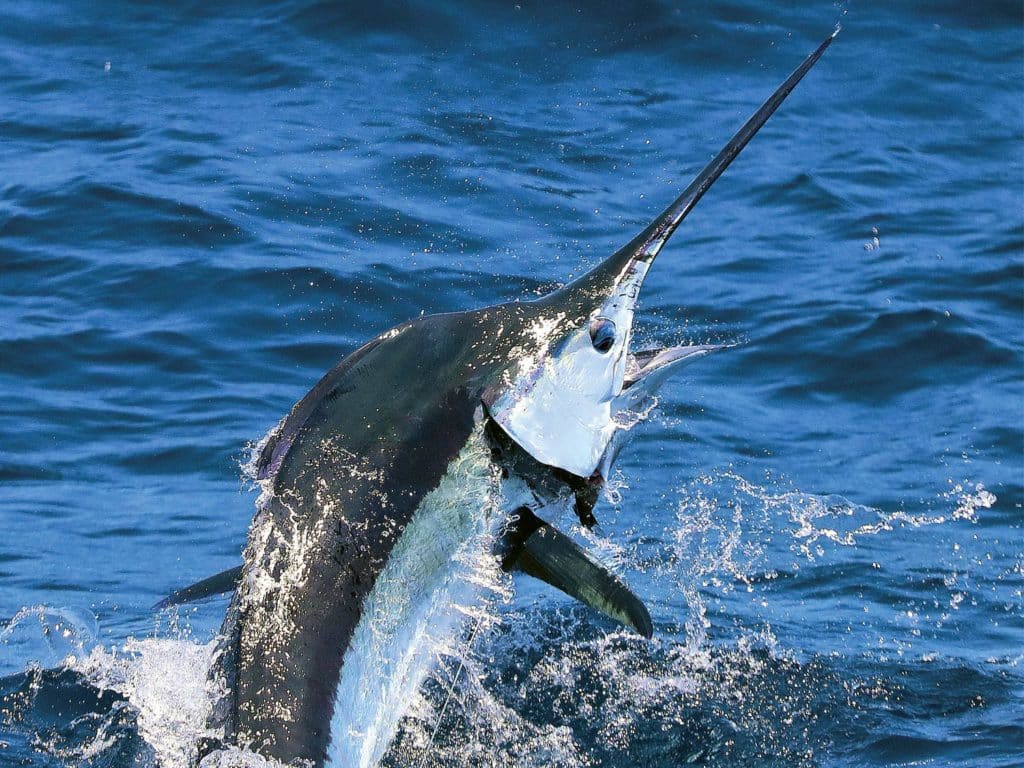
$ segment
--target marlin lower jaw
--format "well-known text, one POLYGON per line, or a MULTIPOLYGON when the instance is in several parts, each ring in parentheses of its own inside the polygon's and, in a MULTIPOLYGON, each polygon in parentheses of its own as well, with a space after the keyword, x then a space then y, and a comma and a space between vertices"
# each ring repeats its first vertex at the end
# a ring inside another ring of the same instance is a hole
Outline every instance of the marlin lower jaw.
POLYGON ((667 376, 684 366, 700 358, 716 352, 736 346, 735 344, 726 344, 720 345, 704 344, 702 345, 683 345, 668 347, 659 347, 635 352, 628 355, 625 375, 622 388, 622 394, 637 385, 641 385, 649 393, 653 393, 652 384, 655 389, 667 376))
POLYGON ((625 411, 635 411, 643 409, 667 378, 683 367, 710 354, 736 346, 732 344, 715 345, 704 344, 700 345, 684 345, 644 350, 628 354, 626 372, 620 393, 612 402, 612 412, 617 415, 625 411))

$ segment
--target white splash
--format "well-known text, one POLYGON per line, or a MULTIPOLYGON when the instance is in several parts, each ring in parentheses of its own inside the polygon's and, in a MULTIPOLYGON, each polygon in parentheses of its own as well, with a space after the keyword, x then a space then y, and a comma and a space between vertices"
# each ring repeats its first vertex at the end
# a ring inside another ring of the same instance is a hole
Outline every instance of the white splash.
POLYGON ((108 650, 96 645, 86 654, 68 656, 62 665, 79 673, 92 685, 101 690, 111 690, 121 694, 136 713, 139 732, 155 753, 157 764, 166 768, 187 768, 196 764, 200 738, 209 735, 206 725, 215 692, 208 677, 215 642, 200 644, 188 639, 166 639, 127 640, 122 648, 108 650))

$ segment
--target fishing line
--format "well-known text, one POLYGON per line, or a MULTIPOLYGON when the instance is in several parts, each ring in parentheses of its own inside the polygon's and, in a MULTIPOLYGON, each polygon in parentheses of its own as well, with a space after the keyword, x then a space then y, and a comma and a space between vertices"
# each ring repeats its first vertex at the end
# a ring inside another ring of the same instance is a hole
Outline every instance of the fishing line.
POLYGON ((453 677, 447 694, 434 726, 433 730, 427 744, 426 749, 417 767, 424 768, 447 708, 453 696, 459 678, 465 665, 466 656, 471 652, 478 631, 486 615, 483 611, 478 618, 470 634, 465 651, 460 657, 460 663, 453 677))

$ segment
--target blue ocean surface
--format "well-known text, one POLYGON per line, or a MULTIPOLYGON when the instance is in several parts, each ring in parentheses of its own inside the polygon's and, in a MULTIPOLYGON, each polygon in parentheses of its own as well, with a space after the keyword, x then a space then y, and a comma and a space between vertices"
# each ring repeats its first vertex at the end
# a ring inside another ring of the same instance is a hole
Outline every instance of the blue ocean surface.
POLYGON ((561 2, 88 2, 20 0, 5 5, 0 34, 0 683, 0 765, 183 766, 195 758, 209 654, 227 598, 158 614, 150 607, 167 592, 238 563, 257 496, 241 470, 254 446, 329 367, 374 335, 408 318, 536 296, 582 273, 641 231, 838 21, 844 28, 823 59, 695 210, 653 267, 636 321, 640 343, 738 342, 665 385, 656 412, 637 427, 597 510, 597 533, 557 521, 617 571, 650 606, 656 635, 648 642, 545 586, 517 576, 478 636, 443 655, 410 708, 384 761, 387 766, 1024 766, 1024 23, 1021 3, 561 2))

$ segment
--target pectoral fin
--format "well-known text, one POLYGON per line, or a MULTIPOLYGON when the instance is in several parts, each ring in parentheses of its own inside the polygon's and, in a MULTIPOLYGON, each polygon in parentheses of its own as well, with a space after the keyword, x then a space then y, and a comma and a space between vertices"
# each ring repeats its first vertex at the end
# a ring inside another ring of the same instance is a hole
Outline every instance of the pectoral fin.
POLYGON ((535 577, 590 606, 648 638, 653 635, 653 626, 648 610, 623 582, 579 547, 573 540, 534 515, 528 508, 522 507, 515 513, 518 517, 508 534, 509 547, 502 565, 507 570, 516 569, 535 577))
POLYGON ((239 566, 224 571, 176 591, 172 593, 154 605, 153 610, 161 610, 176 605, 197 601, 209 597, 234 590, 238 582, 243 567, 239 566))

